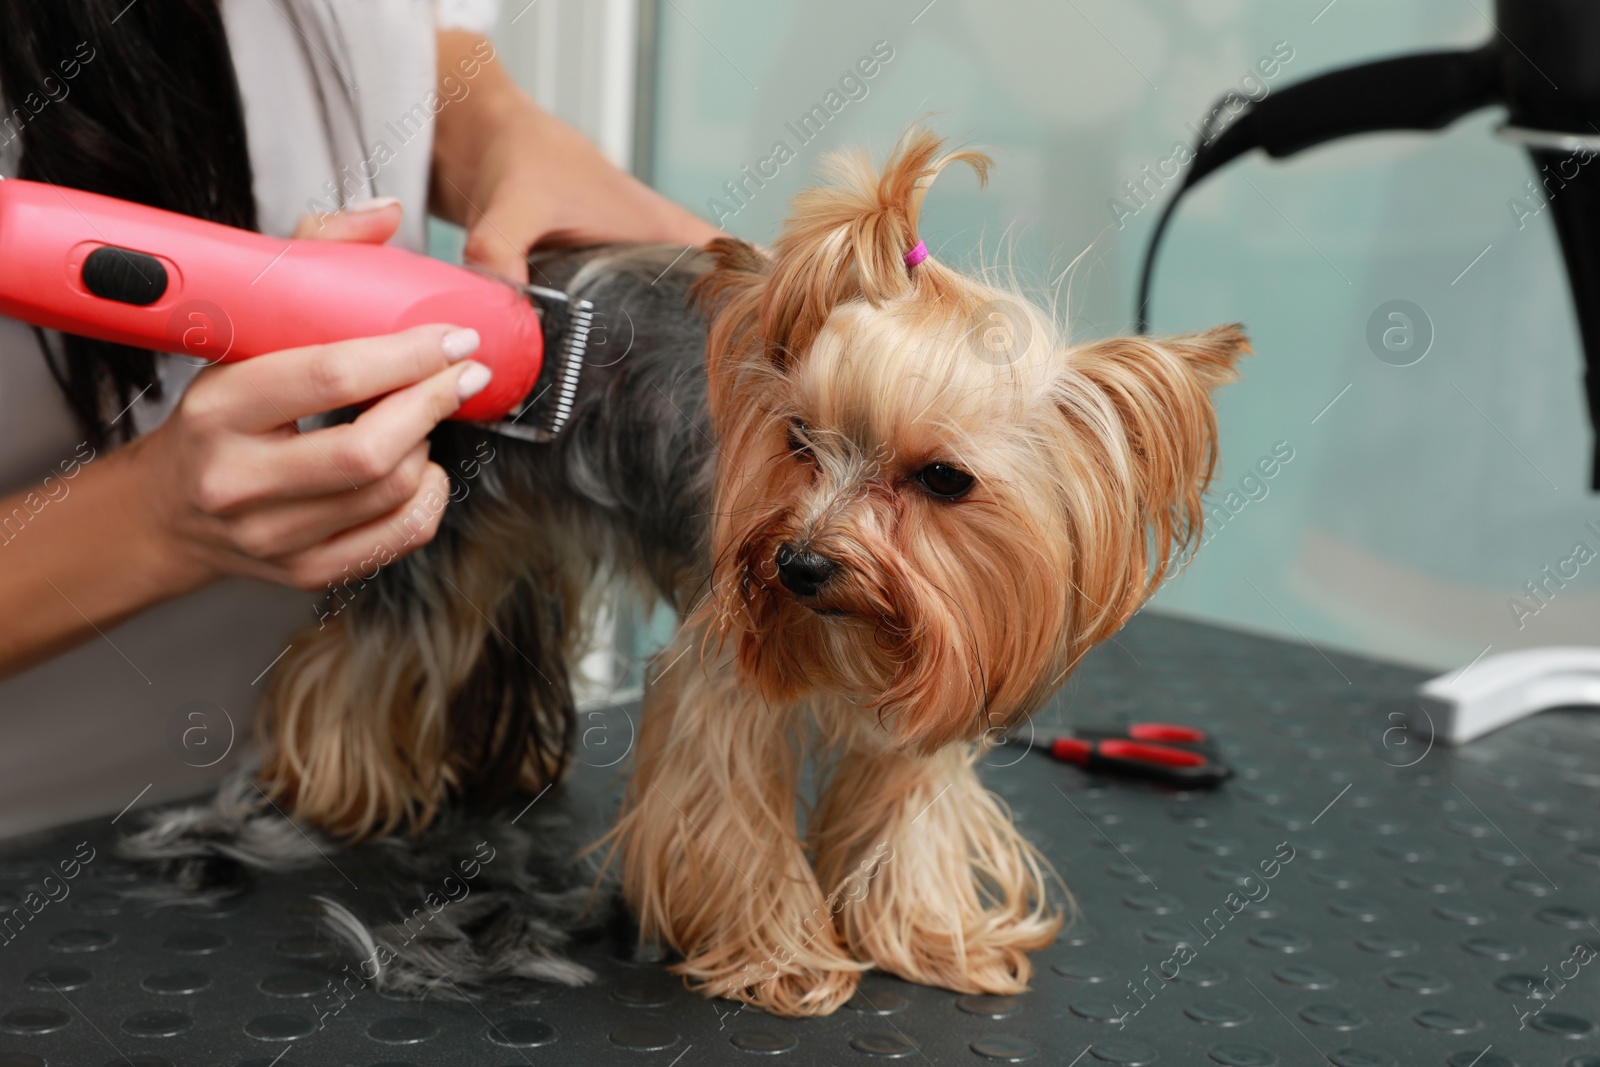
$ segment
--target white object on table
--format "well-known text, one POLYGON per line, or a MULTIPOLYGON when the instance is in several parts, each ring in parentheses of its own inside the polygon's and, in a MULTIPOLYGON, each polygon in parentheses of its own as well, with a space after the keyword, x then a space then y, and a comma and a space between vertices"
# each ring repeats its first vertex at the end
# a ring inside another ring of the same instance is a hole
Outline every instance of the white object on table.
POLYGON ((1543 710, 1568 706, 1600 705, 1600 647, 1553 647, 1514 651, 1488 657, 1466 669, 1432 679, 1420 686, 1421 708, 1431 721, 1433 737, 1452 745, 1462 744, 1543 710))

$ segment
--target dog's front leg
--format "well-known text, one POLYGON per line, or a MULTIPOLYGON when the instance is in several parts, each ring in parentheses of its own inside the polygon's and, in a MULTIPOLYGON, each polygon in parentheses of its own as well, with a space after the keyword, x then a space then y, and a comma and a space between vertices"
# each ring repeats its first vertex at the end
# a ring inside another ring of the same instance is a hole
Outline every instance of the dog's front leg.
POLYGON ((793 709, 768 707, 758 695, 738 686, 731 663, 700 663, 684 649, 698 649, 702 636, 688 628, 658 662, 671 664, 652 685, 646 699, 637 761, 620 821, 613 835, 622 856, 625 895, 640 920, 642 937, 663 939, 685 957, 673 967, 699 993, 743 1001, 779 1015, 821 1015, 835 1010, 853 994, 863 967, 841 948, 829 902, 825 901, 798 837, 796 779, 802 756, 800 715, 793 709))
POLYGON ((1051 944, 1063 918, 1047 897, 1047 864, 1014 826, 1008 810, 977 780, 973 748, 954 744, 927 758, 901 753, 865 729, 857 730, 833 768, 811 832, 820 883, 842 902, 837 926, 854 956, 911 981, 969 993, 1009 994, 1024 991, 1032 971, 1026 952, 1051 944))

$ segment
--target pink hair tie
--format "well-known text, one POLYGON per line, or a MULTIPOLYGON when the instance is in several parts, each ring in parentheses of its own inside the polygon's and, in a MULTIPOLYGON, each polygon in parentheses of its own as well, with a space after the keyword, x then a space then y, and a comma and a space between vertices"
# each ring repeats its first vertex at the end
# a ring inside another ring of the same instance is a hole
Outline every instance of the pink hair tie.
POLYGON ((928 258, 929 253, 924 242, 919 240, 914 247, 904 254, 904 262, 908 268, 914 268, 928 258))

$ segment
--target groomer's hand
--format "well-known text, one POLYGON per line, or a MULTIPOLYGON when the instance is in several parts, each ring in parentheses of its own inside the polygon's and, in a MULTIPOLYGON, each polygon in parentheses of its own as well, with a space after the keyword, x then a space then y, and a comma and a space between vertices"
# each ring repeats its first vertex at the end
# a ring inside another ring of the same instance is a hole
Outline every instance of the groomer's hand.
MULTIPOLYGON (((221 575, 252 576, 308 590, 407 554, 432 540, 448 498, 447 475, 428 459, 428 432, 489 382, 489 369, 468 359, 479 345, 476 331, 441 324, 417 327, 394 335, 291 350, 208 368, 197 376, 166 423, 129 446, 124 454, 147 484, 148 516, 160 532, 171 566, 196 586, 221 575), (352 422, 302 432, 295 423, 305 417, 372 401, 352 422)), ((398 203, 379 201, 319 221, 304 219, 295 236, 382 243, 400 224, 398 203)))
POLYGON ((722 233, 716 227, 675 204, 607 161, 597 148, 573 128, 542 109, 508 76, 487 38, 461 31, 442 31, 438 43, 438 89, 443 105, 436 122, 431 199, 434 212, 468 228, 465 258, 520 283, 528 281, 525 255, 534 245, 571 245, 609 241, 654 241, 701 245, 722 233))
MULTIPOLYGON (((122 619, 226 575, 246 575, 314 591, 349 572, 366 574, 432 539, 448 499, 446 474, 427 460, 428 431, 488 382, 488 370, 469 359, 478 339, 473 332, 441 323, 382 337, 289 351, 202 370, 163 425, 114 452, 83 445, 45 481, 0 499, 7 525, 0 533, 0 678, 110 631, 122 619), (301 433, 297 418, 371 401, 354 422, 301 433)), ((296 237, 383 242, 399 227, 400 209, 393 201, 303 223, 296 237)))

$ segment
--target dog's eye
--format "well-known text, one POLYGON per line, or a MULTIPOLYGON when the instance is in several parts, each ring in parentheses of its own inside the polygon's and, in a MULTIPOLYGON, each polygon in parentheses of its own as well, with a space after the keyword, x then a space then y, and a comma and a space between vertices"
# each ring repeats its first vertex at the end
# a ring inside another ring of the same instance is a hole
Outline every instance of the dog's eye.
POLYGON ((812 455, 811 447, 806 437, 806 429, 803 423, 797 420, 791 420, 788 425, 787 436, 787 446, 790 452, 798 458, 810 459, 812 455))
POLYGON ((925 467, 914 476, 934 497, 953 500, 962 497, 973 485, 975 480, 972 475, 956 467, 942 463, 934 463, 925 467))

